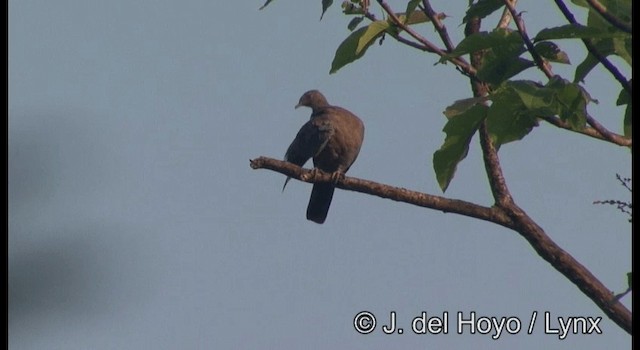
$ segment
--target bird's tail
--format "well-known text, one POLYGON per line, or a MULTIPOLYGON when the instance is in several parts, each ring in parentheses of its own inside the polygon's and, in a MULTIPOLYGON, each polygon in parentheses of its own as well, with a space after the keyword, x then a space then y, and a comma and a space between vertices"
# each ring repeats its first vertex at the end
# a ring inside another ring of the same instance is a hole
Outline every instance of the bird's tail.
POLYGON ((313 186, 306 214, 307 219, 320 224, 324 223, 327 216, 334 192, 335 188, 335 185, 331 183, 315 183, 313 186))
POLYGON ((287 177, 284 183, 282 190, 283 193, 287 184, 291 179, 291 177, 287 177))

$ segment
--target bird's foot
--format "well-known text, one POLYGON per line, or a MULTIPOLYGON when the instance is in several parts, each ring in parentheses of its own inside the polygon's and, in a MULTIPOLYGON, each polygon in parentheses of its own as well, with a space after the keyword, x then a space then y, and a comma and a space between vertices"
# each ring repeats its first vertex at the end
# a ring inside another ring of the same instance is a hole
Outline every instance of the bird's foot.
POLYGON ((301 175, 301 180, 306 181, 310 181, 315 179, 318 173, 318 169, 314 167, 313 169, 306 173, 301 175))
POLYGON ((340 171, 336 171, 332 173, 331 174, 331 179, 334 184, 336 184, 340 181, 344 180, 345 176, 346 177, 345 173, 344 173, 340 171))
MULTIPOLYGON (((308 182, 312 182, 316 180, 318 175, 320 171, 318 168, 314 168, 308 172, 301 175, 301 180, 308 182)), ((336 185, 339 181, 344 180, 346 174, 340 171, 336 171, 331 173, 330 172, 331 178, 331 182, 336 185)))

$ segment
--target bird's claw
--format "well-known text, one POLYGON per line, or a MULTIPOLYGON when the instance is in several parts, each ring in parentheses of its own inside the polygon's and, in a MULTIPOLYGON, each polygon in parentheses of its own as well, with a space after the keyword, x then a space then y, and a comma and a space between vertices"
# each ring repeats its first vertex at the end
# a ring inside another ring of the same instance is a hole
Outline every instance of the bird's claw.
POLYGON ((344 180, 345 176, 346 177, 344 173, 339 171, 334 171, 336 172, 331 173, 331 179, 334 184, 336 184, 340 181, 344 180))
MULTIPOLYGON (((300 179, 307 182, 317 180, 318 172, 320 171, 318 168, 314 168, 308 172, 301 175, 300 179)), ((331 177, 331 182, 336 185, 339 181, 344 180, 345 176, 344 172, 339 171, 335 171, 335 172, 330 173, 331 177)))
POLYGON ((317 168, 313 168, 313 169, 306 173, 301 175, 301 179, 304 181, 309 181, 315 179, 317 175, 318 171, 318 169, 317 168))

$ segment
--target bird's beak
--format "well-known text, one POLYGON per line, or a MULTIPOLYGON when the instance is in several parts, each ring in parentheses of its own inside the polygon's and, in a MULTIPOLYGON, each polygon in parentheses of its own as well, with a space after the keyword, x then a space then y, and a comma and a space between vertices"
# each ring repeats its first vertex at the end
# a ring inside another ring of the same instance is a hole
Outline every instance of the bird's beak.
POLYGON ((301 104, 296 104, 298 105, 295 105, 294 109, 296 109, 302 106, 301 104))

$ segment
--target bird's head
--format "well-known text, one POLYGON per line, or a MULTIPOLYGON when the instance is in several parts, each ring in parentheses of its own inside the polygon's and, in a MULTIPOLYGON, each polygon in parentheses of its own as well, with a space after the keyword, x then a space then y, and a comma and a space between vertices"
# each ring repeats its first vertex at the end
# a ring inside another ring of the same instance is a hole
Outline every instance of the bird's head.
POLYGON ((298 104, 294 107, 297 108, 303 106, 309 107, 314 110, 320 107, 327 106, 328 103, 325 97, 317 90, 311 90, 304 93, 300 98, 298 104))

